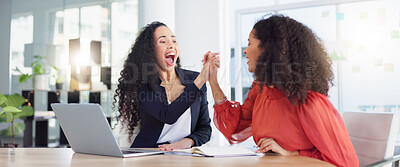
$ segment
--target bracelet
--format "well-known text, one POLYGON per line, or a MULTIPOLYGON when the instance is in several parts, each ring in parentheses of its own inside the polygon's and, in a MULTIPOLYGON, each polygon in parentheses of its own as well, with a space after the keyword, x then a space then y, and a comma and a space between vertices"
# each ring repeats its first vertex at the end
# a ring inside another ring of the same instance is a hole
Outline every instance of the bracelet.
POLYGON ((225 103, 227 100, 228 102, 226 95, 223 100, 219 102, 215 101, 214 105, 219 105, 225 103))

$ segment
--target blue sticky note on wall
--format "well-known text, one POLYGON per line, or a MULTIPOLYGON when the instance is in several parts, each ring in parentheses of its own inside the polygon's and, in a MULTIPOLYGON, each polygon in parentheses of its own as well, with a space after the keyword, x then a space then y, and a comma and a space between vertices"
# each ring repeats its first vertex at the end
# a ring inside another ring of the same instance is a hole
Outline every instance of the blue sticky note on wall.
POLYGON ((339 21, 343 21, 344 19, 344 13, 336 13, 336 20, 339 21))

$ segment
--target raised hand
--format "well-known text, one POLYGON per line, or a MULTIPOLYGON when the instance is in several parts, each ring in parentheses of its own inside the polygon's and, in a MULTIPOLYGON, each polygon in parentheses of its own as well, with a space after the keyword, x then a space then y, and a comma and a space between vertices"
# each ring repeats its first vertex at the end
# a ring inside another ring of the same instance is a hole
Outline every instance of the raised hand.
MULTIPOLYGON (((218 52, 214 52, 214 53, 210 51, 209 51, 205 53, 202 61, 203 62, 203 66, 207 61, 207 60, 213 56, 214 56, 218 57, 218 60, 219 62, 219 57, 217 56, 220 54, 218 52)), ((219 67, 219 63, 218 64, 218 69, 219 67)))
POLYGON ((218 82, 217 77, 218 69, 220 66, 220 61, 218 56, 212 56, 208 59, 210 59, 210 74, 209 81, 211 83, 209 84, 214 83, 218 82))
MULTIPOLYGON (((213 53, 209 51, 204 55, 204 57, 202 61, 205 64, 210 63, 209 68, 210 68, 209 75, 209 82, 212 92, 215 103, 216 104, 218 104, 225 100, 225 96, 218 83, 217 76, 218 68, 220 67, 220 63, 219 56, 218 58, 219 53, 213 53)), ((203 67, 203 69, 205 68, 207 67, 203 67)))
MULTIPOLYGON (((197 78, 196 78, 194 82, 196 86, 200 89, 206 81, 208 81, 210 77, 210 68, 211 62, 216 60, 215 59, 216 55, 220 54, 218 53, 213 53, 209 51, 204 55, 203 61, 202 59, 203 65, 203 66, 202 70, 197 78), (212 61, 209 61, 211 60, 212 58, 212 61)), ((219 63, 218 61, 218 65, 219 67, 219 63)))

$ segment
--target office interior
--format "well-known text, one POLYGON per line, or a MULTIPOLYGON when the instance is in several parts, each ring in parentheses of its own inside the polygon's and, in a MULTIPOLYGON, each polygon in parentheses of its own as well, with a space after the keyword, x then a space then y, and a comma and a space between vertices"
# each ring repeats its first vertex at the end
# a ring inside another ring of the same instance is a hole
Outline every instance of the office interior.
MULTIPOLYGON (((97 103, 101 105, 113 129, 114 134, 122 146, 129 145, 120 131, 120 127, 116 120, 117 112, 113 105, 113 98, 120 72, 127 54, 141 28, 154 21, 164 22, 176 34, 180 47, 180 56, 182 67, 189 70, 200 71, 202 67, 201 59, 204 53, 210 50, 219 52, 221 63, 219 81, 224 93, 232 100, 243 102, 246 97, 253 80, 252 74, 247 71, 247 66, 243 51, 247 44, 247 38, 255 22, 267 14, 274 13, 287 15, 307 25, 321 38, 332 61, 332 67, 335 77, 334 84, 330 89, 329 98, 340 114, 350 111, 399 114, 400 110, 400 35, 400 0, 245 0, 113 0, 1 0, 0 5, 0 71, 0 94, 18 94, 26 98, 27 105, 33 106, 35 112, 29 121, 17 118, 14 122, 17 128, 14 141, 21 147, 69 147, 67 142, 49 106, 50 103, 97 103), (34 73, 35 69, 31 64, 42 57, 46 77, 36 84, 31 77, 26 82, 20 83, 20 75, 34 73)), ((229 144, 212 123, 213 128, 212 139, 206 144, 214 146, 225 146, 229 144)), ((8 143, 12 141, 8 124, 1 118, 0 129, 2 143, 8 143)), ((400 154, 400 138, 394 134, 396 148, 393 154, 400 154)), ((213 99, 210 90, 208 96, 210 116, 213 116, 213 99)), ((249 139, 240 146, 251 146, 255 143, 249 139)))

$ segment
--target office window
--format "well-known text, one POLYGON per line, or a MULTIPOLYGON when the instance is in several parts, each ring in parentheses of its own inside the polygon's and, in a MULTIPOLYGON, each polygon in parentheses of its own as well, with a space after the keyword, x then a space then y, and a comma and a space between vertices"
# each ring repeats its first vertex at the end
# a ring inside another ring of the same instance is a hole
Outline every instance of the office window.
MULTIPOLYGON (((277 13, 288 16, 302 23, 310 28, 322 41, 329 55, 332 56, 335 54, 335 47, 338 43, 337 38, 337 32, 336 5, 330 5, 326 6, 321 6, 304 8, 285 10, 281 10, 277 13)), ((329 97, 334 106, 338 108, 339 107, 338 88, 337 61, 332 61, 332 69, 335 75, 334 82, 333 80, 334 85, 330 89, 329 93, 329 97)))
POLYGON ((116 2, 112 3, 111 7, 112 11, 111 15, 112 21, 111 29, 112 29, 111 33, 112 37, 112 60, 111 64, 112 68, 112 76, 111 82, 112 80, 113 85, 117 84, 117 81, 120 76, 119 72, 123 69, 123 64, 129 51, 135 39, 138 32, 138 19, 137 15, 138 11, 138 0, 134 0, 132 1, 120 2, 116 2))
POLYGON ((53 36, 53 44, 58 45, 62 45, 64 42, 64 11, 58 11, 54 13, 51 14, 55 17, 53 36))
POLYGON ((64 21, 63 26, 64 24, 64 30, 65 38, 68 39, 72 39, 79 38, 80 33, 79 20, 79 8, 70 8, 72 9, 67 9, 63 11, 64 13, 64 21))
MULTIPOLYGON (((137 15, 138 11, 138 4, 137 0, 127 0, 125 1, 112 2, 109 4, 101 5, 87 6, 76 8, 65 9, 64 11, 56 11, 55 16, 53 42, 54 45, 60 45, 65 49, 63 54, 69 55, 68 54, 69 40, 79 38, 85 41, 101 41, 101 66, 112 66, 112 83, 116 84, 119 77, 119 71, 123 68, 123 63, 138 31, 138 19, 137 15)), ((82 47, 81 52, 89 52, 89 47, 82 47)), ((64 66, 68 60, 58 61, 56 62, 63 62, 64 66)), ((62 57, 58 56, 57 59, 63 59, 62 57)))
POLYGON ((24 55, 25 47, 24 49, 25 44, 32 43, 33 37, 33 15, 28 15, 24 16, 14 17, 11 21, 10 49, 11 55, 11 69, 12 74, 19 74, 18 72, 14 70, 18 67, 21 71, 29 71, 29 69, 25 69, 23 65, 24 63, 24 55))
POLYGON ((83 7, 81 9, 81 19, 80 32, 81 30, 80 36, 81 38, 85 38, 93 40, 101 40, 102 35, 102 31, 106 31, 109 29, 105 26, 102 27, 102 23, 107 22, 108 14, 108 10, 105 8, 103 8, 99 5, 95 5, 97 6, 93 6, 83 7))
POLYGON ((369 2, 364 2, 340 5, 340 11, 345 16, 339 25, 340 30, 339 35, 342 41, 346 41, 344 52, 345 61, 342 61, 342 69, 343 103, 343 111, 352 111, 389 112, 394 112, 398 113, 400 110, 400 98, 398 94, 400 91, 400 77, 400 60, 399 56, 400 50, 400 41, 399 37, 400 23, 400 1, 373 1, 369 2))
MULTIPOLYGON (((92 48, 100 48, 101 59, 98 66, 91 68, 98 71, 92 71, 92 81, 99 81, 100 77, 99 73, 103 68, 108 72, 111 66, 112 84, 111 89, 101 94, 101 103, 104 111, 107 116, 115 116, 111 105, 115 88, 115 84, 127 54, 138 30, 138 0, 128 0, 106 1, 102 0, 86 1, 55 0, 50 3, 45 0, 37 0, 34 5, 23 3, 14 3, 13 10, 11 28, 11 69, 18 67, 23 73, 32 73, 32 69, 29 64, 33 62, 33 55, 45 56, 48 64, 54 65, 60 70, 56 72, 53 70, 50 78, 50 89, 55 90, 56 78, 51 76, 56 75, 63 75, 64 88, 60 98, 61 103, 67 103, 67 96, 66 94, 70 87, 69 83, 71 74, 70 70, 69 49, 69 41, 72 39, 81 39, 86 42, 86 46, 81 48, 81 53, 86 53, 85 56, 89 57, 90 47, 90 41, 96 41, 92 48)), ((21 93, 22 90, 32 89, 32 78, 24 83, 19 83, 19 77, 20 73, 12 70, 12 93, 21 93)), ((50 123, 49 136, 50 142, 54 142, 54 139, 58 138, 58 131, 55 127, 56 123, 50 123)), ((35 105, 35 110, 47 110, 47 98, 40 98, 35 101, 40 105, 35 105)), ((88 102, 88 96, 84 96, 81 102, 88 102)))
MULTIPOLYGON (((351 110, 372 111, 372 109, 377 109, 374 111, 397 111, 399 100, 394 93, 398 91, 396 86, 400 80, 395 77, 398 73, 398 69, 399 59, 396 53, 399 53, 399 47, 400 9, 400 1, 388 0, 385 1, 372 1, 353 3, 348 3, 325 6, 321 6, 302 8, 297 8, 285 10, 258 12, 248 12, 241 15, 241 22, 240 37, 242 50, 246 47, 248 35, 251 30, 254 23, 264 15, 268 13, 276 13, 287 15, 308 26, 321 38, 333 62, 332 66, 335 74, 335 86, 331 88, 330 97, 334 104, 341 112, 351 110), (365 91, 374 85, 382 85, 383 88, 365 91), (368 96, 369 93, 376 94, 376 96, 368 96)), ((243 59, 241 69, 242 75, 243 89, 247 88, 250 80, 245 59, 243 59)), ((234 62, 233 53, 231 64, 232 71, 235 71, 234 62)), ((238 76, 231 75, 231 82, 235 82, 238 76)), ((231 38, 232 48, 234 48, 234 42, 235 38, 231 38)), ((277 1, 279 5, 290 1, 277 1)))

